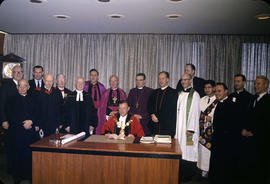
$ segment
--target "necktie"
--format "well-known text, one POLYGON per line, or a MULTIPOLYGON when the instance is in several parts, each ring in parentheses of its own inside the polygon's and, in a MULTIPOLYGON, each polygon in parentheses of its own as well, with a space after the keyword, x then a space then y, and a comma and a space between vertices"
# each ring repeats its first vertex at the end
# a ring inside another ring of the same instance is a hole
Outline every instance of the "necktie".
POLYGON ((40 81, 37 81, 37 88, 40 88, 40 81))
POLYGON ((208 98, 208 100, 207 104, 211 103, 210 102, 210 98, 208 98))

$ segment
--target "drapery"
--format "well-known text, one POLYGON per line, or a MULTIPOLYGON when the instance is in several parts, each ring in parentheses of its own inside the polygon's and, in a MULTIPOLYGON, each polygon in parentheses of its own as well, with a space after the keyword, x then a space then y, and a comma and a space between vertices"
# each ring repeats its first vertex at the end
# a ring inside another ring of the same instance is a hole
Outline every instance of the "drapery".
POLYGON ((175 88, 177 83, 184 71, 185 64, 192 63, 196 66, 196 75, 205 79, 211 79, 217 82, 226 82, 231 92, 233 89, 233 76, 237 73, 243 73, 247 75, 248 81, 247 88, 253 92, 253 81, 256 75, 264 74, 270 78, 270 67, 269 63, 270 51, 270 37, 266 35, 265 36, 217 35, 203 35, 151 34, 9 34, 5 36, 4 45, 4 54, 13 53, 27 60, 24 64, 25 78, 29 79, 32 78, 32 67, 36 65, 41 65, 45 68, 45 73, 51 73, 55 75, 59 73, 66 75, 67 79, 67 87, 74 90, 75 78, 81 76, 88 80, 88 73, 90 69, 95 68, 100 72, 99 80, 108 88, 109 86, 109 76, 112 74, 119 76, 120 84, 119 86, 127 92, 135 86, 135 77, 136 73, 143 72, 146 74, 147 86, 154 88, 158 88, 158 83, 157 76, 160 71, 168 71, 170 75, 169 85, 175 88))

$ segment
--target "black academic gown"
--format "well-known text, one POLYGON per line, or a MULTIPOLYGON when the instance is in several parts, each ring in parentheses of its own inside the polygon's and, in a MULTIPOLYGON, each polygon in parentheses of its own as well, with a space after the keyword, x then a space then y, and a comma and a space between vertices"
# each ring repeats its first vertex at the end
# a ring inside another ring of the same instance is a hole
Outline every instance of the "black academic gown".
MULTIPOLYGON (((270 157, 269 159, 270 152, 270 148, 269 150, 270 145, 269 140, 270 140, 270 136, 269 132, 270 128, 270 94, 265 94, 256 104, 252 111, 252 114, 250 119, 249 124, 248 130, 252 132, 253 134, 254 139, 256 148, 256 172, 254 176, 256 182, 259 183, 266 183, 267 177, 269 183, 270 175, 270 157)), ((254 100, 256 99, 254 96, 254 100)))
MULTIPOLYGON (((195 76, 193 79, 193 88, 199 93, 200 97, 201 97, 205 96, 204 89, 204 84, 205 80, 201 78, 195 76)), ((178 92, 182 91, 183 89, 181 82, 181 78, 178 82, 177 87, 178 88, 176 88, 178 92)))
MULTIPOLYGON (((37 87, 34 79, 33 79, 28 81, 30 86, 30 90, 29 88, 28 92, 30 94, 34 93, 33 92, 38 86, 37 87)), ((40 88, 44 88, 44 83, 42 79, 41 78, 41 83, 42 83, 40 87, 40 88)))
POLYGON ((32 165, 31 149, 30 149, 29 145, 35 141, 35 132, 34 128, 36 120, 36 108, 34 104, 33 100, 29 95, 23 96, 18 94, 13 97, 8 99, 8 103, 7 108, 8 113, 9 129, 8 129, 11 140, 10 144, 12 152, 11 153, 12 170, 12 174, 16 177, 31 179, 32 165), (33 124, 31 129, 26 130, 23 126, 23 121, 32 119, 33 124))
POLYGON ((59 126, 60 124, 62 115, 61 114, 61 106, 63 102, 63 99, 61 93, 54 88, 52 87, 51 89, 52 91, 49 95, 43 87, 40 91, 36 89, 33 93, 34 98, 37 105, 38 110, 37 125, 41 129, 42 129, 44 133, 44 137, 48 136, 54 133, 59 126))
POLYGON ((66 116, 65 114, 66 119, 64 128, 70 126, 70 133, 75 134, 79 133, 83 131, 86 132, 86 136, 89 136, 89 126, 91 126, 96 127, 97 125, 98 120, 95 108, 91 97, 88 93, 83 91, 83 101, 76 101, 77 92, 75 91, 68 95, 66 102, 65 107, 66 116))
POLYGON ((176 108, 177 104, 178 94, 176 90, 168 86, 165 90, 161 90, 161 88, 154 90, 152 94, 149 99, 148 106, 148 110, 150 115, 154 113, 159 120, 159 123, 155 123, 151 121, 152 129, 152 134, 171 135, 172 137, 175 135, 176 123, 176 108))
POLYGON ((60 92, 61 95, 63 99, 62 101, 61 108, 61 115, 60 126, 62 126, 62 128, 60 130, 61 133, 65 133, 65 130, 63 128, 64 123, 67 118, 68 117, 65 117, 67 113, 65 111, 65 107, 64 107, 67 101, 67 96, 73 92, 67 88, 64 88, 64 98, 61 91, 58 87, 55 87, 55 89, 59 92, 60 92))
POLYGON ((241 137, 241 133, 242 127, 240 122, 239 124, 239 113, 240 115, 239 109, 240 109, 237 103, 233 102, 230 98, 228 98, 222 102, 218 102, 214 113, 213 122, 212 146, 211 149, 210 166, 209 175, 211 183, 215 184, 216 183, 230 183, 237 180, 238 173, 238 164, 240 153, 241 137))
MULTIPOLYGON (((19 93, 18 92, 15 82, 12 80, 10 80, 3 83, 1 87, 0 106, 0 120, 1 120, 0 124, 2 127, 2 122, 7 121, 7 107, 6 109, 7 104, 7 100, 11 97, 15 96, 19 93)), ((11 160, 10 156, 12 151, 11 152, 11 148, 9 145, 11 144, 10 141, 11 136, 9 136, 9 132, 7 130, 3 130, 4 132, 4 141, 7 149, 7 154, 8 166, 8 170, 10 170, 12 166, 11 164, 11 160)))

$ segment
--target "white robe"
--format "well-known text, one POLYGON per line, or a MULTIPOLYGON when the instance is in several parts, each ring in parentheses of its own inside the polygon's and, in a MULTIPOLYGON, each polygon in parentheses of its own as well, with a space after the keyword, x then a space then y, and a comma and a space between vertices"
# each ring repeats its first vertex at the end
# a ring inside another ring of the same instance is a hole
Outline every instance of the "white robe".
MULTIPOLYGON (((197 167, 202 170, 205 171, 209 171, 209 167, 210 161, 211 151, 204 146, 199 143, 198 150, 198 158, 197 167)), ((208 103, 207 104, 209 97, 207 96, 205 96, 201 98, 201 110, 202 112, 205 111, 208 106, 214 102, 216 98, 215 95, 210 98, 210 102, 208 103)), ((210 113, 209 112, 208 116, 212 117, 211 122, 211 123, 213 122, 213 118, 215 109, 215 106, 210 113)))
POLYGON ((182 153, 182 159, 188 161, 197 162, 198 158, 198 148, 199 128, 200 106, 200 98, 199 94, 195 91, 193 95, 192 103, 191 103, 189 115, 188 119, 188 123, 186 123, 186 111, 187 101, 189 93, 185 92, 181 92, 179 96, 178 95, 177 108, 177 116, 176 129, 176 133, 175 138, 179 141, 182 153), (193 140, 194 144, 192 145, 186 145, 186 134, 187 130, 192 131, 194 132, 193 136, 193 140))

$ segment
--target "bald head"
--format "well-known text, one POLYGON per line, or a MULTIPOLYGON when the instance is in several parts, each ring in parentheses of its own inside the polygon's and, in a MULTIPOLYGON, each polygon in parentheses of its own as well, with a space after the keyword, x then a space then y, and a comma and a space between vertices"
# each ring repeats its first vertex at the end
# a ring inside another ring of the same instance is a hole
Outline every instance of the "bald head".
POLYGON ((85 81, 83 77, 77 77, 75 83, 76 88, 78 91, 82 91, 83 90, 85 85, 85 81))
POLYGON ((119 80, 117 76, 115 75, 111 75, 109 81, 110 86, 113 90, 114 89, 118 88, 119 82, 119 80))
POLYGON ((30 87, 28 81, 24 79, 22 79, 18 81, 18 87, 17 85, 18 92, 20 95, 25 96, 26 95, 28 90, 29 90, 30 87))
POLYGON ((184 89, 190 88, 191 87, 192 79, 192 75, 190 74, 184 73, 181 78, 181 83, 184 89))
POLYGON ((44 78, 44 86, 45 88, 50 90, 53 85, 54 81, 54 76, 51 74, 46 74, 44 78))

